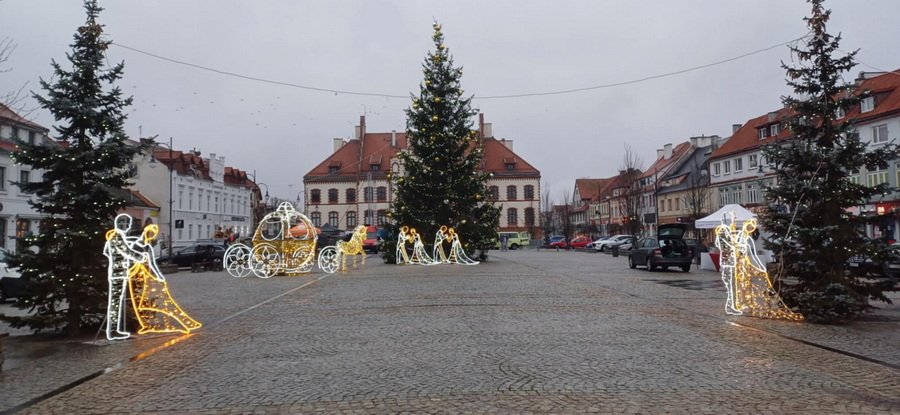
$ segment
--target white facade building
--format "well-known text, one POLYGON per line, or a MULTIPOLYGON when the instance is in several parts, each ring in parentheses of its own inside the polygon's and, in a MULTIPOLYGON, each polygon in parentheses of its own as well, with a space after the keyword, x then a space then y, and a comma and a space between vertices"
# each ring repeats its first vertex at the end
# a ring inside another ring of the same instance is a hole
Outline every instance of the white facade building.
POLYGON ((15 237, 23 237, 31 233, 38 232, 41 216, 31 208, 28 202, 32 195, 21 192, 18 186, 10 183, 31 181, 42 176, 43 172, 39 170, 33 170, 28 166, 18 166, 11 160, 10 153, 15 150, 14 136, 25 142, 44 142, 51 144, 48 138, 48 129, 23 118, 4 105, 0 103, 0 247, 4 248, 11 252, 17 252, 15 237))

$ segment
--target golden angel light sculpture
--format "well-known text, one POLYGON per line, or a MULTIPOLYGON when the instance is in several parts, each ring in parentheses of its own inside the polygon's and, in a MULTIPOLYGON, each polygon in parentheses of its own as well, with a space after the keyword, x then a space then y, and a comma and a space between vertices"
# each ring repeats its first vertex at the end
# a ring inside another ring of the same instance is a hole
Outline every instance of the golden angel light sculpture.
POLYGON ((720 266, 727 293, 725 309, 727 314, 740 315, 777 319, 802 320, 803 316, 791 310, 783 302, 775 290, 764 264, 757 255, 752 235, 756 230, 756 219, 746 220, 740 228, 736 225, 734 212, 728 212, 722 222, 715 230, 716 237, 715 244, 720 251, 720 266))
POLYGON ((333 273, 338 270, 339 265, 342 271, 347 271, 346 258, 350 255, 353 259, 353 267, 357 268, 357 257, 361 257, 362 265, 365 265, 365 260, 366 256, 363 245, 367 234, 367 229, 365 225, 360 225, 355 228, 350 241, 338 241, 336 245, 323 248, 319 254, 318 262, 319 268, 328 273, 333 273))
POLYGON ((252 240, 252 248, 238 242, 229 247, 224 256, 223 267, 234 277, 244 277, 251 273, 261 278, 269 278, 277 274, 297 275, 310 272, 315 263, 316 253, 317 231, 308 217, 296 210, 290 202, 282 202, 275 211, 266 215, 258 225, 252 240))
POLYGON ((414 228, 402 226, 398 237, 396 257, 397 264, 415 264, 426 265, 447 264, 476 265, 481 263, 468 257, 464 250, 459 236, 452 227, 441 226, 436 233, 432 250, 432 256, 428 255, 421 237, 414 228), (411 255, 407 246, 411 246, 411 255), (449 251, 445 248, 449 245, 449 251))
POLYGON ((104 254, 109 260, 108 273, 109 289, 106 333, 108 341, 128 338, 132 334, 125 329, 125 311, 127 307, 125 300, 126 287, 130 301, 140 327, 138 334, 179 332, 188 333, 203 326, 187 314, 173 299, 165 278, 157 265, 152 243, 159 233, 158 226, 154 224, 146 226, 138 239, 127 236, 127 231, 131 228, 132 218, 126 214, 120 214, 115 219, 114 229, 107 231, 104 254))

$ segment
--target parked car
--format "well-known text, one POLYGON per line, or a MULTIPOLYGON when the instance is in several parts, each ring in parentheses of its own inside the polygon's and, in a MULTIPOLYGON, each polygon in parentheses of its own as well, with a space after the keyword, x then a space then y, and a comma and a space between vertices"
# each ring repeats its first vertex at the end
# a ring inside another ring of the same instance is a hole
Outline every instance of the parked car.
POLYGON ((548 246, 552 248, 560 248, 564 249, 568 247, 568 244, 564 236, 551 236, 548 240, 548 246))
POLYGON ((895 242, 888 246, 887 260, 880 260, 864 256, 853 256, 848 262, 848 268, 853 272, 860 275, 868 275, 895 278, 900 278, 900 243, 895 242))
POLYGON ((0 248, 0 302, 4 302, 9 298, 16 298, 25 294, 25 283, 17 269, 10 269, 7 264, 7 260, 9 253, 6 249, 0 248))
POLYGON ((571 248, 580 249, 584 249, 589 244, 593 242, 590 237, 584 236, 579 236, 571 240, 569 244, 571 248))
POLYGON ((650 238, 644 238, 638 241, 637 246, 630 251, 628 257, 629 267, 633 269, 639 265, 646 266, 649 271, 653 271, 658 268, 679 267, 685 272, 689 272, 693 259, 693 251, 682 238, 686 230, 687 226, 683 224, 668 224, 659 226, 656 237, 650 238))
POLYGON ((609 245, 609 249, 616 248, 620 251, 627 251, 632 249, 635 241, 634 237, 629 236, 629 237, 623 239, 619 241, 610 243, 609 245))
POLYGON ((195 264, 213 262, 222 262, 224 255, 226 249, 223 244, 215 243, 196 243, 175 251, 171 257, 165 256, 157 260, 161 264, 174 264, 180 267, 191 267, 195 264))
POLYGON ((595 246, 599 243, 607 240, 610 238, 603 236, 602 236, 590 243, 585 247, 588 249, 595 249, 595 246))
POLYGON ((378 230, 376 226, 370 225, 366 227, 366 238, 363 243, 363 248, 366 253, 378 254, 379 249, 379 241, 378 230))
POLYGON ((501 249, 501 242, 503 237, 507 237, 507 247, 514 250, 529 245, 531 241, 531 235, 527 232, 498 232, 498 237, 494 249, 501 249))
POLYGON ((614 245, 623 242, 629 238, 634 238, 630 235, 620 234, 621 235, 616 235, 604 240, 594 241, 594 249, 600 252, 604 252, 610 248, 614 245))

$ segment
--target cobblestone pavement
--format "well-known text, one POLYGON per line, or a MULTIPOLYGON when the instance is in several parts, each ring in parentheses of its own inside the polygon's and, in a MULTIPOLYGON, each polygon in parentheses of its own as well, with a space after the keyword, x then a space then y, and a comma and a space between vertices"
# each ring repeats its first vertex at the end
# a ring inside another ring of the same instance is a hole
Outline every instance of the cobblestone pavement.
MULTIPOLYGON (((322 274, 300 277, 235 279, 223 274, 175 274, 172 291, 207 327, 173 345, 158 346, 174 336, 95 347, 106 359, 51 356, 53 367, 77 366, 88 373, 112 362, 124 362, 121 367, 25 408, 32 413, 532 413, 900 413, 900 364, 896 347, 900 342, 900 312, 896 306, 886 307, 875 319, 846 326, 825 326, 724 316, 721 283, 715 272, 651 272, 627 269, 624 259, 591 253, 516 251, 493 254, 491 261, 477 266, 388 266, 370 256, 366 268, 324 278, 322 274), (155 346, 154 352, 128 362, 128 356, 155 346)), ((40 384, 56 377, 52 371, 34 375, 39 359, 0 375, 6 408, 34 397, 22 392, 17 399, 6 399, 7 388, 20 382, 40 384)), ((74 381, 72 374, 58 382, 74 381)))

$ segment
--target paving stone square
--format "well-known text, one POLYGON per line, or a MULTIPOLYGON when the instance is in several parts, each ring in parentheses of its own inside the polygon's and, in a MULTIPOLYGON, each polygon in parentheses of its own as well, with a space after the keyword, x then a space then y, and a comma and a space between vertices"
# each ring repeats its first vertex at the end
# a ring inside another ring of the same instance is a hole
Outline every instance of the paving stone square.
POLYGON ((393 266, 371 255, 364 268, 331 275, 315 272, 307 276, 235 279, 223 273, 175 274, 170 278, 174 295, 206 326, 191 336, 168 336, 92 346, 80 354, 23 360, 18 367, 0 374, 3 409, 34 413, 695 413, 900 413, 900 308, 888 305, 870 320, 843 326, 826 326, 725 316, 724 290, 717 274, 704 271, 652 272, 628 269, 625 258, 593 253, 520 250, 492 253, 491 260, 476 266, 393 266), (71 383, 104 367, 113 369, 73 387, 71 383), (56 389, 52 396, 34 399, 56 389))

